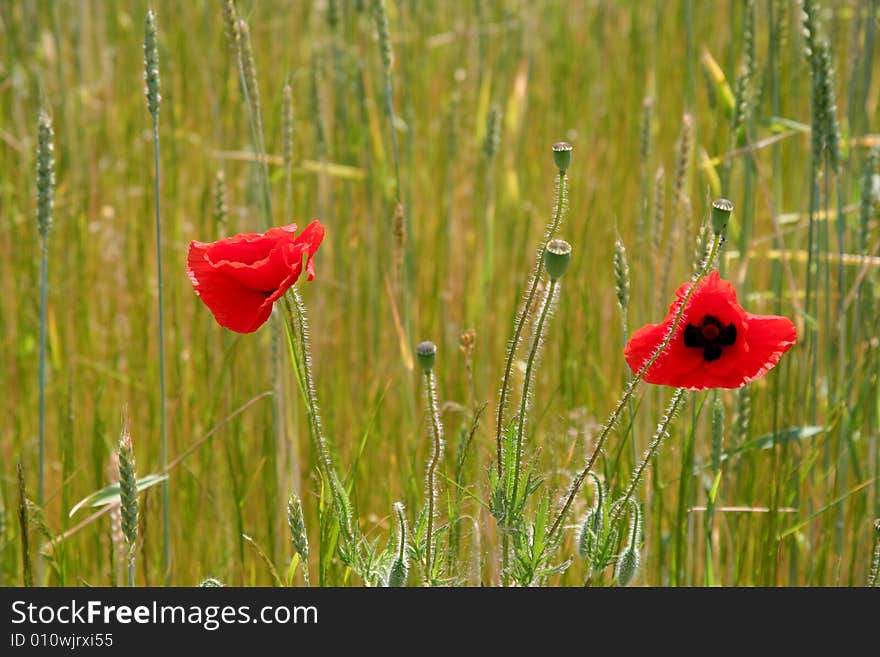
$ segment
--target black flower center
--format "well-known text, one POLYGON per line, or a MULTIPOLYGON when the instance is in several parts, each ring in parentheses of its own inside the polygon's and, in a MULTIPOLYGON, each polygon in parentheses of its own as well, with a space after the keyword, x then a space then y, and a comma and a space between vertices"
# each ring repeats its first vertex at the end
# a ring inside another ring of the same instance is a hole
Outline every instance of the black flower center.
POLYGON ((723 325, 717 318, 711 315, 706 315, 700 325, 688 324, 685 329, 684 336, 684 342, 687 347, 703 349, 703 357, 706 362, 718 360, 722 356, 723 347, 731 346, 735 344, 737 336, 737 330, 734 324, 723 325))

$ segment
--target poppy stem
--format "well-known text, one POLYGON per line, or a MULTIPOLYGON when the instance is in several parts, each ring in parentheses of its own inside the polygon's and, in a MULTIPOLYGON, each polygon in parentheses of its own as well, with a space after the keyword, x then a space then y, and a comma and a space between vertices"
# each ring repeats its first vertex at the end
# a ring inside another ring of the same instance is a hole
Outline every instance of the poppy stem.
POLYGON ((665 351, 676 334, 684 313, 693 294, 714 263, 724 240, 723 232, 715 235, 709 252, 698 275, 694 279, 678 308, 672 324, 663 341, 648 360, 643 365, 625 388, 623 393, 602 429, 595 446, 585 465, 572 482, 564 503, 547 534, 548 540, 554 540, 571 506, 583 483, 603 449, 611 430, 616 424, 626 406, 641 382, 645 374, 665 351))
POLYGON ((870 568, 868 582, 868 587, 873 588, 877 586, 880 581, 880 519, 874 520, 874 544, 873 555, 870 568))
POLYGON ((292 303, 287 296, 282 297, 287 315, 286 327, 289 347, 299 386, 305 400, 310 434, 314 448, 317 452, 319 469, 327 480, 336 509, 341 532, 346 542, 353 543, 355 535, 351 520, 352 512, 347 492, 335 470, 329 448, 323 432, 311 365, 311 354, 308 325, 304 303, 295 287, 291 287, 292 303), (300 350, 298 354, 294 340, 298 338, 300 350))
POLYGON ((437 492, 436 469, 442 455, 442 426, 440 421, 436 390, 435 380, 432 369, 424 372, 425 378, 427 403, 431 422, 431 431, 433 446, 431 458, 428 464, 427 478, 428 514, 427 518, 425 584, 430 586, 432 577, 433 566, 432 553, 433 529, 437 492))
POLYGON ((559 290, 559 279, 553 279, 544 300, 535 330, 525 372, 522 395, 518 420, 516 439, 516 455, 511 502, 514 509, 518 507, 517 501, 519 480, 520 475, 525 426, 527 417, 531 383, 534 371, 534 367, 540 347, 543 342, 544 327, 559 290))
POLYGON ((676 389, 656 430, 652 440, 641 461, 636 467, 629 485, 620 503, 616 505, 610 520, 612 524, 619 518, 634 493, 649 462, 653 459, 663 442, 669 435, 669 425, 681 406, 686 391, 683 387, 676 389))
MULTIPOLYGON (((516 442, 516 456, 514 466, 513 488, 508 508, 519 514, 522 507, 518 504, 519 482, 521 468, 525 426, 528 409, 531 382, 537 355, 543 340, 543 329, 551 307, 558 292, 558 279, 552 279, 547 293, 535 328, 533 340, 527 362, 517 427, 516 442)), ((509 532, 505 532, 502 547, 502 576, 505 586, 508 580, 507 572, 509 567, 509 532)))
POLYGON ((522 332, 534 300, 541 274, 541 265, 548 244, 558 229, 567 208, 568 180, 565 171, 559 170, 556 185, 556 206, 551 223, 548 227, 543 240, 537 252, 528 292, 523 299, 508 349, 499 397, 496 419, 496 466, 499 479, 501 478, 503 469, 502 457, 503 453, 502 437, 503 431, 505 405, 509 391, 513 362, 522 337, 522 332))

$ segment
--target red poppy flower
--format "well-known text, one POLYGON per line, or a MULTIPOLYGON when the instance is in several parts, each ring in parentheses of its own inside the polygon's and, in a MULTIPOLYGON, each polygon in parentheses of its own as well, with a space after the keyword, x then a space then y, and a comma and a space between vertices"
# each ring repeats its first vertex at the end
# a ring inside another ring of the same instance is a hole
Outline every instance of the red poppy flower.
MULTIPOLYGON (((712 388, 737 388, 762 376, 776 365, 781 357, 797 340, 796 327, 786 317, 749 314, 738 304, 735 290, 731 283, 720 278, 718 271, 713 271, 698 284, 690 299, 673 337, 665 350, 643 376, 645 382, 697 390, 712 388)), ((649 324, 634 332, 625 348, 625 359, 635 373, 648 361, 663 342, 692 283, 688 282, 679 287, 665 320, 659 324, 649 324)))
POLYGON ((316 220, 308 225, 299 236, 295 236, 296 225, 270 229, 264 233, 241 234, 211 243, 191 241, 188 257, 188 274, 196 293, 208 307, 221 326, 240 333, 249 333, 257 330, 270 316, 273 304, 298 280, 302 272, 303 260, 307 254, 306 269, 309 281, 314 278, 313 257, 324 237, 324 226, 316 220))

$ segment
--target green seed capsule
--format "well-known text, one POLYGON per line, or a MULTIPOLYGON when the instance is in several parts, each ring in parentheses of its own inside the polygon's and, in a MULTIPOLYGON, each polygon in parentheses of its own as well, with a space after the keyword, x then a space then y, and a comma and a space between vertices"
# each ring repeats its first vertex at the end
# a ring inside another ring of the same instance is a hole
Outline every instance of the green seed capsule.
POLYGON ((554 144, 552 148, 554 162, 556 166, 561 173, 565 173, 570 165, 573 147, 567 142, 560 141, 554 144))
POLYGON ((545 253, 545 269, 552 280, 558 280, 565 272, 570 264, 572 246, 566 241, 559 239, 553 239, 548 244, 545 253))
POLYGON ((418 362, 423 371, 430 372, 434 367, 437 349, 436 345, 430 341, 423 341, 416 346, 416 353, 418 362))
POLYGON ((218 587, 224 587, 225 585, 219 580, 215 578, 208 578, 199 583, 199 587, 207 588, 218 587))
POLYGON ((713 230, 716 235, 724 234, 731 214, 734 208, 733 203, 727 199, 723 198, 718 198, 712 204, 712 210, 711 214, 713 230))

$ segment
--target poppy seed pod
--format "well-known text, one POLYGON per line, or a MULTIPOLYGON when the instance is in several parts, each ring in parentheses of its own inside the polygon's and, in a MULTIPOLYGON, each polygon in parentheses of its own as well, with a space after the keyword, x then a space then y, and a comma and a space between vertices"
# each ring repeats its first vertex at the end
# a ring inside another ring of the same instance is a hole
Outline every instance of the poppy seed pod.
POLYGON ((727 199, 720 198, 713 201, 711 215, 713 231, 717 236, 725 232, 731 214, 734 208, 733 203, 727 199))
POLYGON ((436 344, 430 341, 423 341, 416 346, 416 353, 418 362, 423 371, 428 372, 432 371, 434 366, 437 349, 436 344))
POLYGON ((545 268, 552 281, 558 280, 565 272, 569 265, 571 257, 571 245, 566 241, 559 239, 553 239, 548 244, 545 253, 545 268))
POLYGON ((565 173, 570 165, 573 148, 570 143, 561 141, 554 144, 552 148, 554 162, 560 172, 565 173))

